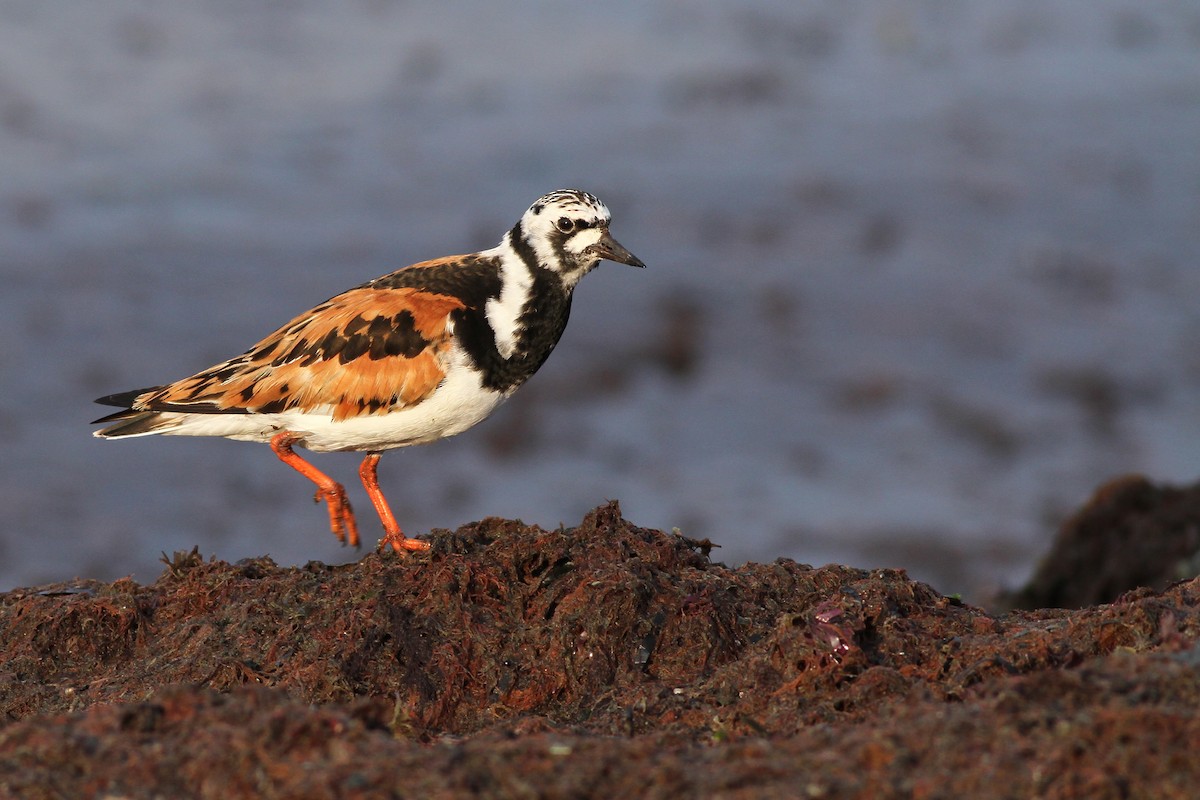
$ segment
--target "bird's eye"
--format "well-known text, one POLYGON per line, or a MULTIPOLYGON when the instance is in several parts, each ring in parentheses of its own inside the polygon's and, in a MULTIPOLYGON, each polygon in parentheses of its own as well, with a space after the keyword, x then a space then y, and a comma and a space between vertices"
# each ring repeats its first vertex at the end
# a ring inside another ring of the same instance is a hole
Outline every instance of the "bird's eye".
POLYGON ((573 231, 575 227, 575 221, 570 218, 564 217, 560 217, 555 224, 559 231, 563 233, 569 233, 573 231))

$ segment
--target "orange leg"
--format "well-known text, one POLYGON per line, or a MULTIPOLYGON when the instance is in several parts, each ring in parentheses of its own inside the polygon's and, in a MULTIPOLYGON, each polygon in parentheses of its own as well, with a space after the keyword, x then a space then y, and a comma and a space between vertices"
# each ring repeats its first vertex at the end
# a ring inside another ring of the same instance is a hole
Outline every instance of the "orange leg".
POLYGON ((406 537, 402 532, 378 484, 377 467, 381 456, 381 452, 369 452, 360 466, 360 474, 363 484, 375 507, 385 529, 385 535, 377 547, 381 551, 389 544, 396 552, 428 550, 430 545, 426 542, 406 537))
POLYGON ((318 502, 323 499, 327 504, 329 510, 331 530, 341 543, 359 547, 359 539, 355 517, 343 486, 324 474, 293 451, 293 445, 301 438, 288 431, 282 431, 270 440, 270 446, 279 459, 306 477, 318 487, 314 500, 318 502))

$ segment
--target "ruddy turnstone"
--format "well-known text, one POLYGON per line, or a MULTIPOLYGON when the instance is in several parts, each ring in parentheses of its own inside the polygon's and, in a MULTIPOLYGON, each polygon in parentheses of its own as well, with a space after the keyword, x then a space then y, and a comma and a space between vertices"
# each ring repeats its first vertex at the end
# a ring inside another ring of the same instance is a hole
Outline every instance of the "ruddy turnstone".
POLYGON ((385 528, 378 549, 423 550, 430 545, 404 536, 379 486, 376 467, 384 450, 432 442, 461 432, 481 421, 541 367, 565 330, 575 285, 603 259, 643 268, 644 264, 609 235, 610 211, 595 196, 579 190, 557 190, 538 199, 493 249, 416 263, 340 294, 289 321, 239 356, 170 384, 109 395, 95 401, 124 409, 94 422, 107 424, 93 435, 103 438, 124 438, 158 434, 219 437, 269 443, 276 456, 317 485, 315 500, 327 502, 332 532, 342 543, 359 544, 356 520, 343 487, 293 451, 296 445, 315 451, 366 451, 359 474, 385 528))

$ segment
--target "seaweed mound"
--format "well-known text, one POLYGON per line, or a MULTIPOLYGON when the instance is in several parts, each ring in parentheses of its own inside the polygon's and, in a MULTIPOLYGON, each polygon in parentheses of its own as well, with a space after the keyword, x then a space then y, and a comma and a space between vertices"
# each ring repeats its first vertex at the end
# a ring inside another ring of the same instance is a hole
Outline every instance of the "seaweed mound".
POLYGON ((787 560, 730 569, 708 559, 708 543, 631 525, 614 502, 591 512, 577 527, 552 531, 496 518, 433 535, 430 553, 403 557, 369 555, 353 565, 280 568, 265 557, 232 565, 178 553, 155 584, 75 582, 0 594, 0 795, 162 797, 572 796, 937 797, 1192 797, 1200 777, 1191 745, 1200 735, 1200 580, 1129 592, 1108 606, 995 614, 942 595, 898 571, 806 566, 787 560))

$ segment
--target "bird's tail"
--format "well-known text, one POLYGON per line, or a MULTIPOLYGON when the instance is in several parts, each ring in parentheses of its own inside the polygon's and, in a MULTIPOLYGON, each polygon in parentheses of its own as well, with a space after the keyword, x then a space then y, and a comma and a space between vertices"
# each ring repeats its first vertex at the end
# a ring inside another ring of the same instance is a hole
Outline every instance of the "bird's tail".
POLYGON ((149 435, 163 433, 179 426, 181 421, 178 415, 152 411, 144 411, 126 410, 95 420, 93 424, 104 423, 112 423, 101 429, 93 432, 94 436, 101 438, 119 438, 149 435))
POLYGON ((156 411, 138 410, 131 407, 136 401, 138 397, 160 387, 153 387, 105 396, 96 400, 98 404, 119 406, 122 410, 93 421, 93 424, 111 423, 92 434, 100 438, 116 438, 140 436, 161 433, 176 427, 181 423, 178 415, 166 414, 156 411))

